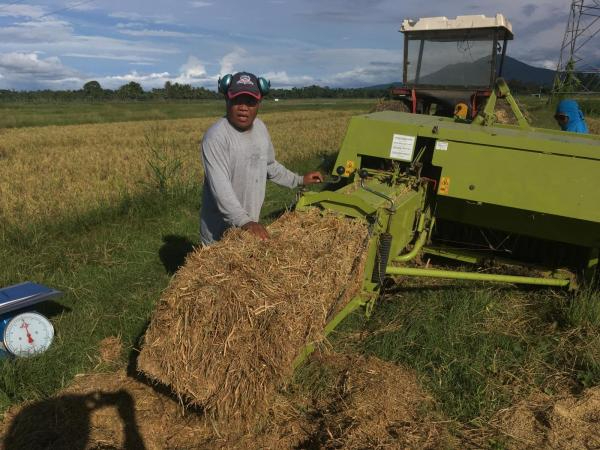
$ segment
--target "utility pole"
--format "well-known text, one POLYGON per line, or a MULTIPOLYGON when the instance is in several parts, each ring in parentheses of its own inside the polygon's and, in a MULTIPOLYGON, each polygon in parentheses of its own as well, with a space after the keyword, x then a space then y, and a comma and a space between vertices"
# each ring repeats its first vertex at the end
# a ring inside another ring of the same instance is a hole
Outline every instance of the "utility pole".
POLYGON ((600 47, 600 0, 572 0, 569 17, 562 44, 551 96, 570 94, 600 94, 600 55, 597 51, 600 47))

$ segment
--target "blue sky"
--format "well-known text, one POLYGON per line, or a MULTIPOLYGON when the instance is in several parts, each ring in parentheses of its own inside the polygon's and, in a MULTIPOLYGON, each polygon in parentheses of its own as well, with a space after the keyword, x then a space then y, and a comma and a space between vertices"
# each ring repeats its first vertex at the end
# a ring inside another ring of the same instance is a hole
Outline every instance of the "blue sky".
POLYGON ((508 46, 508 54, 535 66, 555 68, 569 11, 570 0, 542 0, 522 3, 514 0, 448 0, 444 2, 428 0, 227 0, 146 0, 42 0, 38 3, 27 0, 8 0, 0 4, 0 89, 79 89, 88 80, 98 80, 104 88, 116 88, 130 81, 140 82, 145 89, 163 86, 166 81, 185 83, 214 89, 219 75, 245 70, 270 78, 273 87, 303 86, 313 84, 350 87, 387 83, 401 79, 402 35, 398 30, 403 19, 434 16, 454 17, 469 14, 494 15, 500 11, 512 22, 515 38, 508 46))

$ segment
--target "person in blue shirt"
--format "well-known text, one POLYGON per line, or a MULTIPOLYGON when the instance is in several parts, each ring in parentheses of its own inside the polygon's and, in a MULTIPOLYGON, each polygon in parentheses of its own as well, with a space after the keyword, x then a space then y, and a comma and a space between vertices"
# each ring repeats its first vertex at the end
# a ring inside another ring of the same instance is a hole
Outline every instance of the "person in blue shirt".
POLYGON ((580 133, 589 133, 589 131, 582 112, 579 107, 578 103, 574 100, 562 100, 558 105, 554 116, 562 130, 565 131, 580 133))

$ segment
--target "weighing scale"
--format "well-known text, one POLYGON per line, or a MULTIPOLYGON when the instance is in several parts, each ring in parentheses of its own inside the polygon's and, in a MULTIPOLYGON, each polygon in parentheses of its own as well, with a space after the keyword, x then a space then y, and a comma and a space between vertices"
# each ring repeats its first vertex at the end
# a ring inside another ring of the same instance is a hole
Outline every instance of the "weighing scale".
POLYGON ((56 290, 43 285, 30 282, 25 282, 0 289, 0 358, 8 356, 29 357, 46 351, 50 346, 54 337, 54 328, 48 319, 40 313, 33 311, 33 306, 40 303, 62 295, 62 292, 56 290))

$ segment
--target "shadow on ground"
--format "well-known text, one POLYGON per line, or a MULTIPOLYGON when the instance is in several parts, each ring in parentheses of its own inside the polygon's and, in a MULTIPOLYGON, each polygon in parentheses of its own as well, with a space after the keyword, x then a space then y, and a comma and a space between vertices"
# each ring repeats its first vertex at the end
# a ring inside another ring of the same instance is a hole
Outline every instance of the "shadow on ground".
POLYGON ((192 252, 199 244, 196 243, 184 236, 176 235, 167 235, 163 236, 163 244, 159 250, 159 257, 166 271, 171 275, 173 274, 183 265, 188 254, 192 252))
MULTIPOLYGON (((99 390, 88 394, 69 394, 50 399, 37 402, 23 408, 13 420, 3 442, 5 450, 67 449, 74 450, 90 448, 91 414, 95 411, 105 408, 115 407, 122 422, 124 439, 122 448, 128 450, 142 450, 146 448, 139 432, 135 417, 134 400, 130 394, 124 390, 109 392, 99 390)), ((101 448, 114 448, 110 446, 101 448)))

